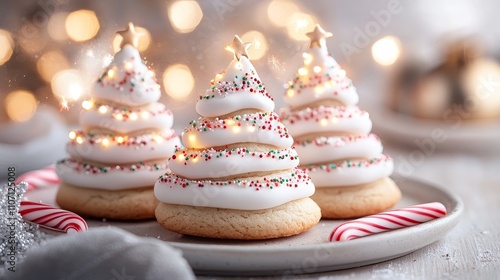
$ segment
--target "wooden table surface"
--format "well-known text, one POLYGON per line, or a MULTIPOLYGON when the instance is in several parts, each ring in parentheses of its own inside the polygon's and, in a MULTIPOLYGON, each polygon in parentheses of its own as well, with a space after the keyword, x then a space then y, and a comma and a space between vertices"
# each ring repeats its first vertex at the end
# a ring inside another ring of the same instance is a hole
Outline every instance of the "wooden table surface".
MULTIPOLYGON (((294 275, 288 279, 313 279, 317 278, 326 279, 500 279, 500 155, 481 155, 439 151, 428 156, 422 161, 411 166, 412 172, 405 174, 412 178, 421 179, 452 191, 459 195, 464 202, 465 208, 459 223, 455 228, 440 240, 422 249, 405 256, 392 260, 372 265, 357 268, 338 271, 304 275, 294 275)), ((396 167, 406 164, 413 149, 386 145, 385 151, 395 158, 396 167)), ((220 279, 217 277, 200 277, 200 279, 220 279)), ((280 277, 265 277, 261 279, 280 279, 280 277)))

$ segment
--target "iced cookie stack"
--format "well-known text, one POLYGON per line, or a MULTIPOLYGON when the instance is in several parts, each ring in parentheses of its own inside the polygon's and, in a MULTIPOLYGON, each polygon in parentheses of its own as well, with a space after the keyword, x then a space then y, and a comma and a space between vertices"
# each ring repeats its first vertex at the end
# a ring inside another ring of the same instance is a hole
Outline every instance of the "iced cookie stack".
POLYGON ((166 229, 184 234, 215 238, 244 239, 266 239, 294 235, 305 231, 317 224, 320 218, 320 208, 309 198, 314 192, 314 187, 308 175, 302 170, 297 168, 299 161, 296 151, 292 148, 293 140, 273 109, 275 105, 273 99, 266 89, 249 59, 247 52, 249 45, 242 43, 239 37, 235 36, 233 44, 225 48, 234 53, 234 58, 225 71, 216 75, 207 91, 201 95, 196 105, 196 111, 202 116, 198 119, 190 122, 183 132, 182 139, 185 149, 178 149, 169 162, 172 173, 163 175, 155 184, 155 195, 161 201, 156 210, 157 221, 166 229))
POLYGON ((153 195, 153 185, 158 177, 168 171, 168 159, 174 152, 176 146, 180 146, 180 140, 172 128, 173 118, 171 111, 158 101, 161 95, 160 88, 154 75, 142 61, 136 46, 138 36, 133 25, 129 24, 128 29, 119 33, 123 36, 122 47, 104 73, 96 82, 92 92, 92 98, 82 103, 83 110, 80 116, 82 130, 69 132, 70 140, 66 147, 69 157, 57 163, 57 173, 63 182, 57 194, 57 203, 63 208, 84 215, 116 219, 141 219, 154 217, 154 211, 158 202, 153 195))
POLYGON ((400 198, 401 194, 398 188, 388 176, 393 172, 393 160, 382 152, 383 148, 379 138, 374 134, 370 133, 372 126, 369 114, 356 106, 359 98, 355 88, 345 72, 328 52, 324 39, 332 35, 316 25, 315 30, 307 34, 311 39, 309 51, 304 54, 304 66, 298 69, 296 76, 289 82, 284 99, 289 107, 282 110, 281 115, 284 123, 295 140, 294 145, 300 158, 301 168, 309 173, 316 187, 316 192, 312 197, 322 209, 322 218, 349 218, 373 214, 387 209, 395 205, 400 198))

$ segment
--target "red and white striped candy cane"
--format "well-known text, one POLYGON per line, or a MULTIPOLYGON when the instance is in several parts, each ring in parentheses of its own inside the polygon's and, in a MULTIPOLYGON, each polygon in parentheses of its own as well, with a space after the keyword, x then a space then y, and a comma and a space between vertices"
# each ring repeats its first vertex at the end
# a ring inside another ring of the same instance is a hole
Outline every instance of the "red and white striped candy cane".
POLYGON ((19 212, 23 218, 25 220, 53 230, 69 233, 76 232, 80 232, 88 230, 88 225, 84 219, 75 213, 50 206, 45 204, 29 201, 21 201, 19 212))
POLYGON ((16 185, 23 181, 28 182, 28 189, 25 191, 29 191, 37 189, 57 186, 61 182, 55 171, 55 165, 54 164, 45 167, 41 169, 28 172, 23 174, 16 179, 16 185))
POLYGON ((414 226, 425 222, 445 216, 447 212, 445 206, 438 202, 434 202, 424 204, 416 205, 368 216, 340 224, 332 231, 329 237, 329 241, 345 241, 370 235, 401 228, 414 226))

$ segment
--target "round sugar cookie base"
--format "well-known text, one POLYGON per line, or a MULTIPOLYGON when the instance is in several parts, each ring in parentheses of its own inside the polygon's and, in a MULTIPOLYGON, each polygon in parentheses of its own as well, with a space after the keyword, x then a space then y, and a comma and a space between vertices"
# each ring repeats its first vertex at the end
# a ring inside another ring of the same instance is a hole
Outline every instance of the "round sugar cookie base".
POLYGON ((378 213, 387 210, 395 205, 401 199, 401 192, 392 179, 386 177, 379 180, 365 184, 343 187, 326 187, 316 188, 314 195, 310 197, 320 206, 322 214, 322 218, 331 219, 343 219, 354 218, 378 213))
POLYGON ((62 208, 78 214, 97 218, 101 218, 121 220, 132 220, 149 219, 154 218, 154 212, 158 202, 154 195, 153 187, 138 188, 115 191, 96 189, 82 188, 62 183, 59 188, 56 198, 57 204, 62 208))
POLYGON ((160 202, 156 210, 156 218, 161 226, 171 231, 183 234, 204 237, 224 239, 254 240, 269 239, 290 236, 307 231, 318 223, 321 217, 320 209, 315 202, 308 198, 301 198, 269 209, 257 210, 242 210, 228 209, 169 204, 160 202))

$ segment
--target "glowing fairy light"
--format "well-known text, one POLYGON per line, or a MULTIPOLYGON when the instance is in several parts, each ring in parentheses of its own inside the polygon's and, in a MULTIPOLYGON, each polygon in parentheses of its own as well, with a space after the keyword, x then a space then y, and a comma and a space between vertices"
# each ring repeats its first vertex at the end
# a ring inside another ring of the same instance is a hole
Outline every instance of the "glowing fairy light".
POLYGON ((119 113, 119 114, 114 115, 114 118, 119 121, 122 121, 123 119, 123 115, 119 113))
POLYGON ((330 88, 334 85, 333 84, 330 80, 329 82, 327 82, 323 85, 325 85, 325 88, 330 88))
POLYGON ((287 96, 289 97, 293 97, 294 96, 294 92, 293 89, 288 89, 287 92, 287 96))
POLYGON ((313 58, 309 53, 303 53, 304 64, 307 65, 308 65, 312 62, 313 58))
POLYGON ((162 143, 164 139, 161 135, 156 134, 153 136, 153 140, 158 143, 162 143))
POLYGON ((137 120, 138 118, 138 117, 136 113, 132 113, 129 115, 129 119, 133 121, 137 120))
POLYGON ((148 119, 150 115, 148 112, 144 111, 141 113, 141 117, 144 119, 148 119))
POLYGON ((338 70, 338 76, 341 77, 345 77, 346 75, 346 71, 342 69, 338 70))
POLYGON ((185 157, 184 154, 181 154, 177 157, 179 161, 184 161, 185 157))
POLYGON ((331 119, 331 122, 335 124, 336 123, 338 122, 338 118, 334 117, 331 119))
POLYGON ((326 126, 328 123, 329 122, 325 119, 321 119, 320 122, 321 126, 326 126))
POLYGON ((77 136, 76 138, 76 142, 79 144, 81 144, 85 141, 84 140, 81 136, 77 136))
POLYGON ((70 131, 68 135, 68 137, 72 140, 74 140, 76 137, 76 132, 74 131, 70 131))
POLYGON ((133 68, 133 64, 130 62, 128 61, 124 63, 124 68, 128 71, 132 70, 133 68))
POLYGON ((228 126, 231 126, 235 124, 235 121, 231 119, 229 119, 225 121, 228 126))
POLYGON ((86 100, 82 102, 82 108, 86 110, 89 110, 93 108, 94 104, 95 103, 91 100, 86 100))
POLYGON ((199 159, 199 157, 195 157, 192 159, 192 163, 197 163, 199 159))
POLYGON ((108 110, 107 106, 103 105, 101 105, 98 109, 99 113, 104 114, 108 111, 108 110))
POLYGON ((216 81, 220 81, 222 79, 223 75, 219 73, 217 75, 216 73, 215 79, 216 81))
POLYGON ((298 71, 299 75, 303 76, 307 75, 307 71, 308 73, 307 69, 306 69, 302 67, 303 68, 299 68, 298 71))
POLYGON ((313 69, 314 72, 317 73, 321 72, 321 67, 319 66, 315 66, 313 69))
POLYGON ((101 140, 101 144, 105 147, 108 147, 110 143, 110 140, 107 138, 105 138, 101 140))
POLYGON ((107 72, 107 76, 111 79, 113 79, 115 75, 115 73, 114 69, 109 69, 107 72))
POLYGON ((241 127, 239 126, 233 126, 232 131, 235 133, 239 133, 241 131, 241 127))
POLYGON ((241 70, 242 68, 242 64, 240 62, 236 62, 238 63, 235 63, 235 69, 237 70, 241 70))
POLYGON ((248 129, 249 132, 252 133, 256 131, 256 128, 253 126, 249 126, 248 129))
POLYGON ((323 93, 324 93, 324 87, 322 86, 317 86, 314 88, 315 94, 319 95, 323 93))
POLYGON ((122 144, 125 140, 124 137, 120 136, 118 136, 117 138, 116 136, 116 141, 118 144, 122 144))
POLYGON ((196 136, 191 134, 190 136, 189 134, 188 140, 191 142, 195 142, 196 140, 196 136))

